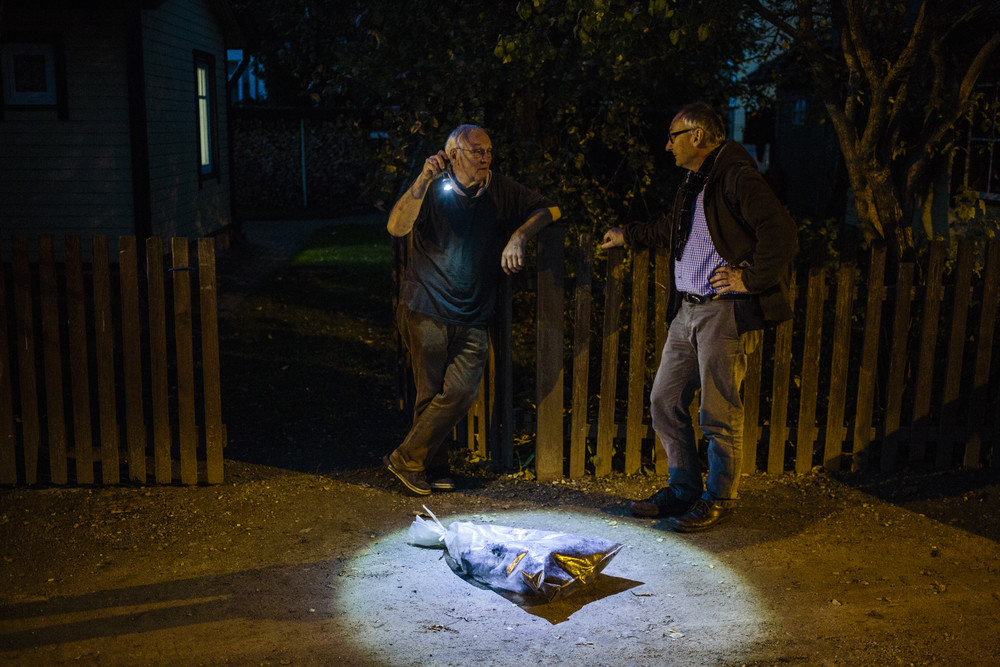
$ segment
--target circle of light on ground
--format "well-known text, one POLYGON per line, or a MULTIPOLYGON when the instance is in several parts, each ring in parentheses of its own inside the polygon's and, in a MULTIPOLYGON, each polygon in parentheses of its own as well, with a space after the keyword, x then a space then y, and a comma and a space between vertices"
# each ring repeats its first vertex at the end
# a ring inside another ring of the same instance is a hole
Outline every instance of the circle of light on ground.
POLYGON ((477 660, 489 665, 562 664, 640 665, 725 663, 738 661, 756 644, 765 641, 770 630, 767 609, 738 573, 682 536, 654 528, 647 522, 553 511, 531 511, 437 517, 446 525, 459 520, 570 533, 613 540, 624 545, 593 586, 582 588, 562 600, 543 604, 517 603, 489 589, 479 588, 455 574, 442 557, 444 550, 415 547, 406 543, 406 529, 379 538, 347 564, 330 610, 348 628, 355 643, 377 663, 392 665, 471 665, 477 660))

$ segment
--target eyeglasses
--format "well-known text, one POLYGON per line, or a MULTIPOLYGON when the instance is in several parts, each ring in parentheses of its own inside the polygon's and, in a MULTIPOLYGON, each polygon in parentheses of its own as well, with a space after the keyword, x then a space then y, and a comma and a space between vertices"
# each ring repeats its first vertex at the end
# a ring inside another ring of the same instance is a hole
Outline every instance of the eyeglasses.
POLYGON ((682 130, 668 133, 669 143, 675 142, 677 137, 688 132, 693 131, 700 128, 690 128, 682 130))
POLYGON ((472 153, 475 157, 481 160, 485 157, 491 159, 492 159, 493 155, 492 149, 485 149, 479 148, 473 149, 459 148, 459 150, 472 153))

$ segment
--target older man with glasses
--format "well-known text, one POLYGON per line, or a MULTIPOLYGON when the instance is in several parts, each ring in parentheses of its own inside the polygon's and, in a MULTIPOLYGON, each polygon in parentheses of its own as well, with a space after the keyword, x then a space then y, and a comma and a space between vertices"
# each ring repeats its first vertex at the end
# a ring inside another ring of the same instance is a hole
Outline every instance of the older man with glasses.
POLYGON ((411 236, 410 251, 399 290, 397 324, 411 357, 416 393, 412 426, 400 445, 382 461, 410 492, 420 495, 454 489, 455 483, 449 476, 445 440, 475 400, 488 352, 487 328, 495 309, 499 272, 516 273, 524 267, 526 244, 537 232, 560 217, 560 211, 549 199, 490 169, 493 157, 491 138, 485 130, 475 125, 461 125, 450 134, 443 149, 427 158, 417 179, 395 204, 388 219, 388 231, 395 237, 411 236))
POLYGON ((680 532, 706 531, 728 517, 736 501, 742 463, 744 409, 741 392, 748 356, 761 342, 763 328, 793 317, 789 290, 794 256, 797 251, 796 225, 759 172, 755 161, 739 143, 726 140, 723 120, 709 105, 698 103, 684 107, 671 122, 666 149, 687 172, 670 214, 650 223, 636 223, 610 229, 604 236, 603 249, 623 245, 670 249, 672 289, 668 311, 669 331, 649 399, 653 426, 667 453, 669 484, 647 499, 631 503, 634 515, 647 517, 669 517, 673 529, 680 532), (699 426, 708 440, 708 474, 703 483, 694 429, 688 408, 700 388, 699 426))

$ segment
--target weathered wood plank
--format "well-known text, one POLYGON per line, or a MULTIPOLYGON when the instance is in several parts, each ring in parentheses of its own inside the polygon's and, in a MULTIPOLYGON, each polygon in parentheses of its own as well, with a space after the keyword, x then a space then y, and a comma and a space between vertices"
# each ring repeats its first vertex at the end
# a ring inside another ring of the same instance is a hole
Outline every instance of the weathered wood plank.
POLYGON ((13 267, 13 286, 15 307, 19 389, 21 412, 21 434, 25 479, 28 484, 35 484, 37 480, 37 469, 41 435, 40 431, 36 361, 36 345, 32 293, 32 279, 29 261, 29 244, 25 234, 15 234, 12 239, 13 267))
POLYGON ((852 470, 857 471, 866 469, 871 437, 872 415, 878 364, 878 352, 881 322, 881 315, 885 290, 884 281, 886 252, 884 246, 877 246, 872 249, 867 284, 868 289, 865 316, 865 330, 862 345, 862 354, 859 369, 857 403, 852 453, 852 470))
POLYGON ((564 346, 564 283, 563 232, 561 227, 547 227, 537 235, 538 266, 537 295, 537 409, 538 419, 536 453, 536 474, 539 482, 563 477, 564 447, 564 431, 563 422, 564 400, 563 350, 564 346))
POLYGON ((852 314, 854 298, 854 281, 855 267, 850 263, 841 266, 838 272, 837 290, 830 370, 830 382, 824 452, 824 467, 829 470, 836 471, 841 469, 846 428, 844 423, 851 338, 852 314))
POLYGON ((620 332, 620 309, 623 289, 622 282, 624 271, 624 252, 621 247, 609 249, 607 269, 608 278, 606 283, 601 372, 601 380, 597 442, 595 460, 595 475, 604 476, 611 474, 616 432, 615 421, 619 340, 620 332))
POLYGON ((579 239, 576 271, 573 358, 573 376, 572 380, 569 478, 579 478, 585 474, 586 451, 586 442, 589 430, 588 417, 590 357, 590 344, 591 340, 590 325, 592 306, 592 235, 584 232, 579 239))
POLYGON ((72 415, 76 479, 78 484, 92 484, 94 480, 93 455, 93 429, 88 344, 88 328, 86 314, 86 292, 83 269, 81 236, 72 235, 65 238, 65 253, 68 330, 67 329, 72 400, 72 415))
POLYGON ((822 267, 811 267, 809 271, 807 290, 800 392, 800 399, 796 447, 795 471, 800 474, 811 471, 818 429, 816 425, 816 409, 819 390, 819 373, 822 337, 823 312, 827 291, 825 271, 822 267))
POLYGON ((649 282, 649 249, 633 251, 632 292, 632 303, 630 325, 630 348, 628 372, 626 428, 626 443, 624 473, 631 476, 639 471, 641 460, 642 441, 648 429, 643 422, 645 388, 649 282))
POLYGON ((197 452, 198 448, 198 431, 196 423, 195 402, 193 336, 189 243, 187 238, 173 237, 171 241, 172 250, 174 305, 175 342, 177 365, 177 400, 181 482, 186 485, 198 484, 197 452))
POLYGON ((933 240, 929 246, 921 329, 919 336, 918 363, 914 381, 914 393, 909 444, 909 461, 914 463, 924 460, 927 439, 931 426, 931 401, 938 340, 940 308, 944 293, 945 245, 942 240, 933 240))
MULTIPOLYGON (((652 361, 654 373, 658 369, 667 336, 668 325, 666 320, 669 301, 671 297, 670 288, 671 283, 669 254, 667 248, 658 248, 655 252, 654 285, 654 323, 655 353, 652 361)), ((658 435, 654 434, 655 441, 653 457, 656 475, 666 475, 668 471, 668 462, 665 448, 658 435)))
MULTIPOLYGON (((6 280, 4 267, 0 261, 0 484, 13 484, 17 483, 16 438, 13 405, 13 387, 10 362, 14 356, 9 344, 8 333, 9 321, 8 317, 6 280)), ((0 257, 3 256, 2 236, 0 236, 0 257)))
POLYGON ((59 288, 56 269, 53 236, 45 234, 38 237, 39 265, 39 293, 41 304, 45 405, 50 476, 53 484, 66 484, 68 480, 67 446, 63 378, 63 364, 61 343, 59 305, 59 288))
POLYGON ((165 253, 161 237, 151 237, 146 240, 147 299, 149 330, 150 384, 154 465, 155 479, 158 484, 169 484, 172 480, 170 405, 168 387, 168 356, 165 283, 163 258, 165 253))
MULTIPOLYGON (((976 344, 976 352, 972 386, 969 403, 972 407, 968 418, 969 432, 965 445, 963 465, 968 468, 977 468, 981 466, 982 435, 989 395, 989 385, 998 303, 1000 299, 1000 239, 992 239, 988 245, 983 275, 983 283, 980 302, 980 319, 976 344)), ((994 441, 994 452, 1000 451, 994 441)))
POLYGON ((959 244, 958 254, 952 280, 954 292, 952 300, 951 323, 948 341, 947 354, 935 464, 937 469, 942 470, 952 466, 956 433, 960 428, 960 401, 961 383, 965 349, 965 342, 971 293, 971 284, 974 246, 971 239, 963 238, 959 244))
POLYGON ((143 403, 144 389, 141 349, 142 326, 140 316, 139 295, 138 252, 136 238, 132 236, 119 237, 119 267, 122 317, 121 322, 123 385, 125 404, 125 430, 129 476, 130 480, 140 483, 146 483, 146 428, 143 403))
MULTIPOLYGON (((788 320, 778 325, 776 329, 773 368, 772 395, 767 473, 771 475, 780 475, 784 470, 785 445, 788 440, 788 410, 792 353, 793 320, 788 320)), ((796 293, 795 274, 790 289, 792 303, 794 303, 796 293)))
POLYGON ((911 263, 901 263, 898 269, 896 284, 891 348, 887 382, 887 396, 884 420, 884 435, 881 449, 880 468, 884 471, 892 471, 896 469, 903 397, 906 386, 905 374, 909 358, 909 341, 912 288, 915 266, 911 263))
POLYGON ((117 412, 117 399, 115 346, 115 331, 112 313, 111 284, 108 240, 106 236, 93 236, 92 265, 94 303, 94 322, 97 370, 99 413, 102 482, 106 484, 117 484, 120 480, 119 444, 120 439, 117 412))
POLYGON ((221 404, 221 374, 218 331, 218 306, 215 257, 215 239, 201 237, 198 241, 199 279, 199 307, 201 331, 202 371, 206 441, 206 481, 210 484, 221 484, 224 480, 223 451, 226 443, 221 404))

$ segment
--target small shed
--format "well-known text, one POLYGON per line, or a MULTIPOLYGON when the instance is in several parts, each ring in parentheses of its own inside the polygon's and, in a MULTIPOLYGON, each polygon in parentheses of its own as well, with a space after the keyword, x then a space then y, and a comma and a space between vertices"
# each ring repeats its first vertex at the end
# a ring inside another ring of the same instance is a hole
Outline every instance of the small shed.
POLYGON ((119 236, 195 237, 224 234, 232 228, 228 131, 227 48, 244 48, 244 34, 227 0, 21 0, 0 4, 0 228, 6 241, 11 233, 53 234, 58 249, 64 235, 106 235, 114 245, 119 236))

